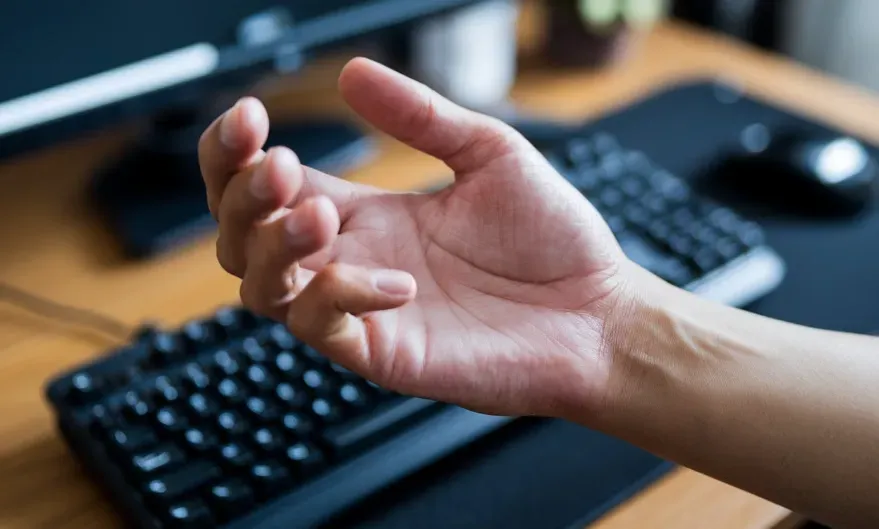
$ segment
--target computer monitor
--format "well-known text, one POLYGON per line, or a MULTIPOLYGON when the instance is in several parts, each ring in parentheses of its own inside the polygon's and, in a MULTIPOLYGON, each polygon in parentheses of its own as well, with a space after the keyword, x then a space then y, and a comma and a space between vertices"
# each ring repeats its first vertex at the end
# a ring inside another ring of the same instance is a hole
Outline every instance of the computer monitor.
MULTIPOLYGON (((60 0, 12 0, 0 6, 0 156, 13 155, 127 119, 153 117, 153 133, 96 179, 95 197, 130 254, 151 254, 210 226, 195 162, 195 142, 191 134, 205 125, 202 104, 220 91, 239 90, 261 76, 297 68, 304 57, 355 38, 468 4, 475 0, 184 0, 82 0, 74 3, 60 0)), ((316 157, 329 153, 336 144, 356 145, 356 134, 340 126, 322 127, 304 134, 302 130, 292 132, 293 141, 319 136, 324 143, 317 147, 316 157)))

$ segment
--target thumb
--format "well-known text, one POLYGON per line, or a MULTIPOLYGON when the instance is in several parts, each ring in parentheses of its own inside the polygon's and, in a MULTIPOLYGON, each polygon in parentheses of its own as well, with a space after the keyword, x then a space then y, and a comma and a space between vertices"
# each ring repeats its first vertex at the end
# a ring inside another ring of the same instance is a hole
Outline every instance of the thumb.
POLYGON ((341 94, 352 109, 375 127, 414 148, 441 160, 458 174, 467 173, 483 167, 493 160, 507 155, 523 153, 522 149, 532 149, 531 145, 511 127, 496 119, 460 107, 422 84, 375 62, 364 58, 358 58, 349 62, 340 74, 339 85, 341 94))

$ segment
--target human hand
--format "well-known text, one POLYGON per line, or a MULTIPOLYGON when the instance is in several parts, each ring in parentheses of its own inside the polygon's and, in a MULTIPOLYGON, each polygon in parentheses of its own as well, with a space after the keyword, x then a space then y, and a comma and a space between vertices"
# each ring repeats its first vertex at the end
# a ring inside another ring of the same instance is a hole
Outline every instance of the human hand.
POLYGON ((287 324, 294 334, 336 362, 391 390, 457 404, 489 414, 561 416, 569 402, 600 408, 609 395, 613 361, 607 337, 613 316, 630 301, 626 259, 600 215, 524 138, 503 123, 457 106, 421 85, 376 63, 357 58, 344 68, 338 85, 347 103, 369 123, 410 146, 444 161, 456 174, 452 186, 430 194, 393 193, 340 180, 301 165, 293 152, 283 147, 262 151, 270 126, 264 107, 252 97, 241 101, 209 127, 200 142, 200 159, 211 210, 220 223, 217 256, 224 269, 242 279, 241 296, 246 307, 287 324))

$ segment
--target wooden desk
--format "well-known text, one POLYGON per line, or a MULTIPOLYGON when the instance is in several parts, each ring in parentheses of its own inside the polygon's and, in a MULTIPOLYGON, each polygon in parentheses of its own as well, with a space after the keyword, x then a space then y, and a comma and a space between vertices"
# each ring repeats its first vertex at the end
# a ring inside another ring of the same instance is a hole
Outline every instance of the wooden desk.
MULTIPOLYGON (((214 243, 208 239, 186 250, 145 263, 122 263, 111 240, 85 203, 83 188, 91 171, 121 146, 124 136, 106 134, 55 148, 0 166, 0 207, 4 221, 0 241, 0 279, 60 301, 102 311, 133 325, 146 319, 175 324, 237 299, 237 282, 224 274, 214 260, 214 243)), ((93 529, 120 525, 102 496, 81 472, 54 430, 52 418, 40 395, 43 382, 58 371, 96 355, 111 345, 27 314, 0 302, 0 513, 0 527, 7 529, 44 527, 93 529)), ((645 38, 635 56, 623 65, 600 73, 565 73, 529 68, 522 75, 514 96, 524 107, 560 117, 587 117, 629 101, 670 81, 716 74, 734 77, 754 93, 879 141, 879 101, 853 88, 826 79, 780 60, 682 26, 666 25, 645 38)), ((690 471, 680 469, 597 524, 600 529, 665 528, 765 529, 790 520, 787 511, 690 471)), ((428 186, 449 178, 441 164, 382 139, 380 158, 350 177, 355 180, 397 189, 428 186)), ((279 112, 292 107, 292 101, 303 98, 288 98, 277 101, 279 112)), ((327 101, 327 107, 337 108, 335 101, 327 101)))

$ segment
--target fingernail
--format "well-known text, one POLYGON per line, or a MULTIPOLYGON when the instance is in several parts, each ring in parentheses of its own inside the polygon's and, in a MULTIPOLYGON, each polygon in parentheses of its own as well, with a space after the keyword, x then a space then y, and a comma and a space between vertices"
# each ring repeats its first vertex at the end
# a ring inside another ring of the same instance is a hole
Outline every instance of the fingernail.
POLYGON ((243 103, 240 99, 234 106, 225 113, 220 124, 219 136, 221 141, 226 147, 235 148, 240 144, 239 132, 240 128, 236 122, 240 118, 239 115, 243 103))
POLYGON ((302 216, 294 212, 288 216, 285 220, 284 226, 288 234, 288 240, 291 245, 296 246, 301 246, 310 244, 313 239, 313 234, 300 218, 302 216))
POLYGON ((220 139, 223 144, 231 148, 238 148, 242 145, 241 130, 246 129, 252 130, 258 127, 259 105, 258 101, 250 97, 239 99, 236 103, 225 115, 220 126, 220 139))
POLYGON ((407 296, 414 290, 414 281, 411 275, 405 272, 390 270, 373 271, 373 283, 376 289, 384 294, 394 296, 407 296))

